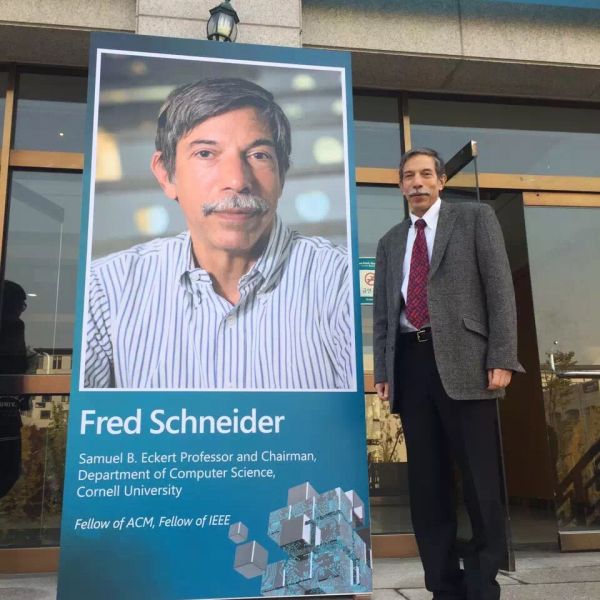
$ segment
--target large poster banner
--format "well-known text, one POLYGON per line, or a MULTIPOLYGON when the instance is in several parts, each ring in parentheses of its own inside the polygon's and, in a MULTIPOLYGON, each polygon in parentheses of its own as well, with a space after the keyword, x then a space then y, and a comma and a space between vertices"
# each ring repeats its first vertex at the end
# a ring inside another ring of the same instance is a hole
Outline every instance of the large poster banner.
POLYGON ((350 62, 344 53, 97 33, 91 39, 88 99, 88 119, 77 317, 61 543, 58 599, 170 599, 347 594, 371 591, 371 567, 355 207, 350 62))

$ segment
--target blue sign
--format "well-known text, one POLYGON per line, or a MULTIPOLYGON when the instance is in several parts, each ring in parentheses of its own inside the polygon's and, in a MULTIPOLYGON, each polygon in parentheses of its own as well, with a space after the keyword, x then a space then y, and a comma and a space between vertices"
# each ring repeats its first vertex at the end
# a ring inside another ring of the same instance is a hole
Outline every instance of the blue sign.
POLYGON ((58 600, 125 598, 129 600, 349 594, 371 591, 371 567, 357 257, 350 62, 344 53, 96 33, 91 39, 86 156, 76 331, 61 542, 58 600))

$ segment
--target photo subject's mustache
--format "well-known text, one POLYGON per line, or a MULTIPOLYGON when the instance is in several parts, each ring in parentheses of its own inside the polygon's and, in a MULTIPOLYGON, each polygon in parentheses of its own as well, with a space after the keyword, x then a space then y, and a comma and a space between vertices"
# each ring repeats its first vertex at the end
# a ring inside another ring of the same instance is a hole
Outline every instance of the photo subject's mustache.
POLYGON ((234 210, 241 210, 253 212, 258 215, 267 212, 269 208, 268 203, 261 198, 250 194, 232 194, 232 195, 218 201, 204 205, 202 209, 204 216, 208 216, 213 213, 224 212, 234 210))

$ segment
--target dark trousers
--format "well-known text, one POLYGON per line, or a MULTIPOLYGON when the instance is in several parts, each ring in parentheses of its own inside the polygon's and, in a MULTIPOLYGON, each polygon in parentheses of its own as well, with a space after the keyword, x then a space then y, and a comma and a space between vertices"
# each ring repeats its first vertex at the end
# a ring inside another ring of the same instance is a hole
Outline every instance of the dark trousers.
POLYGON ((499 566, 506 552, 505 520, 501 497, 500 467, 497 447, 496 410, 495 400, 455 401, 445 393, 435 363, 432 341, 418 342, 415 335, 398 334, 395 380, 397 388, 393 409, 401 415, 407 447, 411 513, 414 530, 424 568, 426 586, 434 595, 434 600, 498 600, 501 590, 495 580, 499 566), (461 471, 464 497, 473 532, 464 561, 464 571, 460 569, 456 542, 457 524, 453 475, 453 458, 461 471))

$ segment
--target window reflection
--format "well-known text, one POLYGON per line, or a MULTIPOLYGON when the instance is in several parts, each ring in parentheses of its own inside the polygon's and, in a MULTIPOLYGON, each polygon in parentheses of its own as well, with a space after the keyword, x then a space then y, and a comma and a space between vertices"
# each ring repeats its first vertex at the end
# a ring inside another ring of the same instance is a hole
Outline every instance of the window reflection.
POLYGON ((356 165, 362 167, 394 168, 398 166, 401 150, 400 140, 401 142, 400 119, 397 97, 385 97, 354 95, 354 118, 356 165))
POLYGON ((600 288, 597 274, 600 257, 600 239, 597 234, 600 217, 600 208, 535 207, 527 206, 525 213, 535 315, 549 446, 557 477, 556 504, 559 527, 564 530, 599 529, 598 506, 600 499, 600 389, 598 379, 590 378, 571 379, 559 378, 551 371, 548 360, 550 351, 554 354, 556 368, 560 371, 586 370, 593 371, 600 369, 600 321, 597 305, 600 288))
POLYGON ((597 306, 597 300, 600 296, 600 280, 598 276, 598 266, 600 259, 600 237, 598 233, 600 222, 600 208, 538 207, 526 206, 525 217, 538 342, 541 364, 546 361, 546 354, 556 348, 554 340, 559 340, 558 350, 565 352, 575 351, 575 359, 579 365, 600 365, 600 316, 597 306))
POLYGON ((23 73, 19 75, 14 142, 14 149, 71 152, 83 152, 87 78, 82 76, 27 73, 23 73))
POLYGON ((1 287, 1 311, 0 334, 0 374, 24 374, 31 370, 31 364, 35 367, 34 353, 29 355, 25 339, 25 324, 21 317, 27 308, 27 295, 22 286, 12 280, 3 280, 1 287))
MULTIPOLYGON (((401 423, 397 415, 390 414, 389 402, 380 400, 375 394, 367 393, 365 398, 368 458, 369 466, 369 486, 371 513, 371 532, 376 533, 412 532, 408 502, 407 459, 401 423)), ((375 258, 378 240, 393 226, 405 219, 404 201, 397 187, 360 186, 357 191, 359 258, 375 258)), ((361 307, 363 339, 363 357, 365 373, 373 372, 373 306, 364 302, 361 307)))
POLYGON ((600 109, 577 108, 421 99, 410 99, 409 106, 411 121, 411 135, 413 147, 435 147, 446 160, 469 139, 477 140, 480 149, 479 168, 481 172, 504 173, 527 173, 543 175, 598 176, 597 156, 600 152, 600 109))
POLYGON ((0 547, 17 547, 58 546, 59 538, 65 464, 66 432, 68 413, 68 396, 64 395, 40 395, 21 397, 21 412, 23 424, 21 429, 22 457, 20 464, 20 475, 12 488, 0 501, 0 547))
POLYGON ((12 175, 6 257, 6 279, 18 283, 26 295, 27 308, 21 316, 24 326, 29 372, 48 374, 69 372, 75 307, 76 272, 77 268, 81 201, 81 175, 71 173, 16 171, 12 175))
MULTIPOLYGON (((391 227, 405 219, 404 202, 398 188, 392 187, 359 186, 358 191, 357 205, 358 209, 358 224, 359 258, 375 258, 378 241, 391 227)), ((366 372, 373 372, 373 310, 371 304, 363 304, 361 308, 363 343, 363 354, 364 368, 366 372)))
POLYGON ((407 455, 402 425, 398 415, 391 414, 389 402, 380 400, 375 394, 367 394, 365 398, 369 479, 369 492, 371 503, 371 533, 412 532, 412 526, 408 501, 408 488, 407 455))

